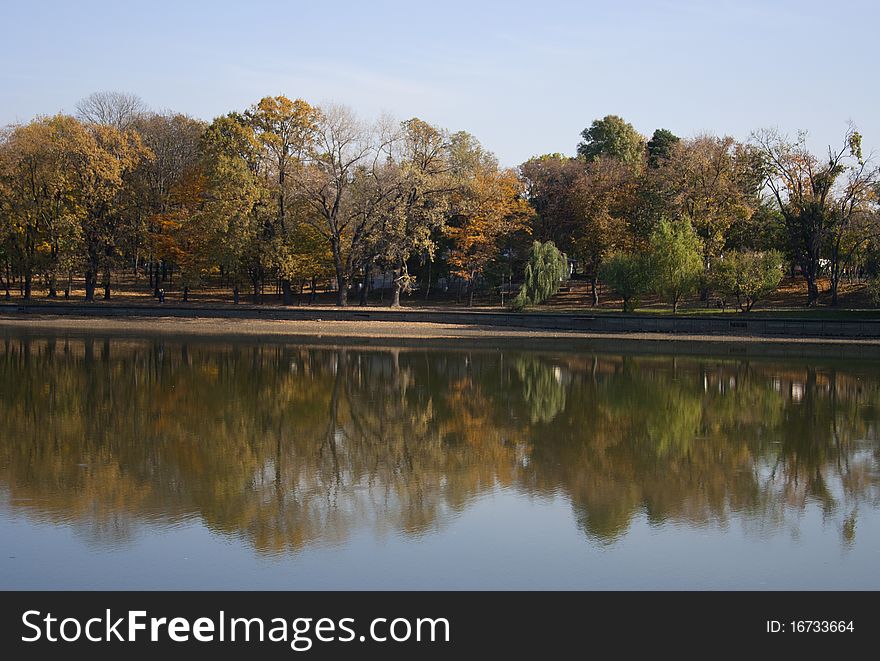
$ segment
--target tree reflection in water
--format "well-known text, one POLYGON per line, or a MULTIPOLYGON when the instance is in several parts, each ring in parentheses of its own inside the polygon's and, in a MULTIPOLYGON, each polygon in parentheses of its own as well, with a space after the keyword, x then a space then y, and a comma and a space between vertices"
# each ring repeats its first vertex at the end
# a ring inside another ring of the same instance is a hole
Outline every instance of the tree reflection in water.
POLYGON ((846 545, 858 538, 858 511, 880 505, 877 428, 880 378, 874 365, 487 351, 445 351, 127 340, 7 337, 0 345, 0 485, 12 509, 51 522, 70 522, 101 544, 123 543, 144 520, 169 526, 196 516, 214 531, 243 538, 263 553, 291 552, 309 544, 338 544, 359 528, 383 534, 419 535, 438 528, 477 498, 501 486, 537 496, 569 498, 579 527, 594 543, 614 543, 641 514, 654 525, 725 526, 735 519, 759 536, 796 528, 800 512, 817 505, 846 545))

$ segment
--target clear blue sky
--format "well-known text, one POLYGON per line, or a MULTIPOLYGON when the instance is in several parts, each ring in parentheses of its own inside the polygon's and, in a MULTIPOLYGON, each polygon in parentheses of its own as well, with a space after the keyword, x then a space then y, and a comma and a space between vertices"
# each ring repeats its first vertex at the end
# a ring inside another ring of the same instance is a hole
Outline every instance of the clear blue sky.
POLYGON ((145 2, 36 2, 6 0, 0 7, 4 28, 0 48, 0 124, 27 120, 35 115, 74 110, 76 100, 96 90, 136 92, 154 109, 170 108, 206 119, 246 106, 266 95, 284 94, 317 103, 331 100, 349 105, 368 118, 386 111, 401 119, 417 116, 450 129, 470 131, 505 164, 514 165, 537 153, 574 152, 580 131, 596 117, 618 113, 647 135, 660 126, 686 137, 705 130, 744 139, 754 128, 776 126, 788 132, 808 128, 814 149, 839 141, 850 118, 861 128, 866 148, 880 147, 880 133, 877 32, 880 21, 878 3, 867 1, 668 1, 533 2, 275 2, 256 0, 197 2, 153 0, 145 2))

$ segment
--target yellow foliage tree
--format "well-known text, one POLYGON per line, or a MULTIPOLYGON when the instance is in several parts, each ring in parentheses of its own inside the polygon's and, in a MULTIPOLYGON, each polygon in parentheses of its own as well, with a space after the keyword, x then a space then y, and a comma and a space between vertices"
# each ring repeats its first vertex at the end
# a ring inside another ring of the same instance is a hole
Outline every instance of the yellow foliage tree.
POLYGON ((453 274, 463 279, 468 284, 468 305, 472 306, 476 281, 490 263, 497 258, 500 252, 502 239, 519 230, 525 230, 533 212, 531 207, 524 197, 524 185, 513 169, 499 170, 495 168, 480 167, 458 196, 454 221, 447 226, 446 233, 452 242, 452 249, 448 259, 453 274))

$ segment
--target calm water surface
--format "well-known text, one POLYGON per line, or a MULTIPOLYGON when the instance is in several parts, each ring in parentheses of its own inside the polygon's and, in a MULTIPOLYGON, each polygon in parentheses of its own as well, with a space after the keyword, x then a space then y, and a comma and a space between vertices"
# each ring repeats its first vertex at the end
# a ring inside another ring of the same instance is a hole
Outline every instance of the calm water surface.
POLYGON ((512 351, 308 347, 295 345, 6 335, 0 346, 0 588, 283 588, 547 588, 551 589, 758 588, 880 589, 880 371, 877 363, 656 356, 512 351))

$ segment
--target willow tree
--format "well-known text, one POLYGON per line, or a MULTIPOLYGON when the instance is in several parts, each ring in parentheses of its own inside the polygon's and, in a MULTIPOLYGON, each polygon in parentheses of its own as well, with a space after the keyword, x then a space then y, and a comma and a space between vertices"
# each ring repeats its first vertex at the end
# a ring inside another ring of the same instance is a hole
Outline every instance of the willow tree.
POLYGON ((513 307, 520 310, 528 306, 540 304, 558 291, 560 284, 568 275, 568 265, 566 256, 550 241, 545 242, 535 241, 532 246, 525 268, 523 285, 513 303, 513 307))

